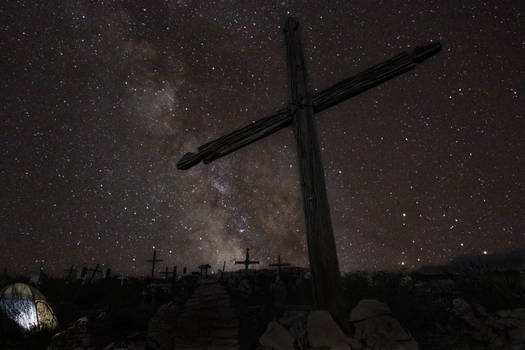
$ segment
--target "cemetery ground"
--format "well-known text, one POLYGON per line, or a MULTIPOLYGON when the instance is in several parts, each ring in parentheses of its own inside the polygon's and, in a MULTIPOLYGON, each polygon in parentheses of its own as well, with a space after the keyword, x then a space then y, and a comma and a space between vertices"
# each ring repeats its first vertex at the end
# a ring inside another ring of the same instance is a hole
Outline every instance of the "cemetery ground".
MULTIPOLYGON (((0 349, 167 349, 190 348, 213 349, 303 349, 316 348, 314 334, 321 339, 328 339, 336 334, 323 324, 312 326, 311 297, 311 281, 306 269, 287 267, 282 269, 279 280, 276 270, 242 270, 221 275, 209 274, 207 279, 196 274, 181 276, 176 281, 130 278, 123 282, 117 278, 96 279, 87 284, 80 281, 48 278, 37 287, 44 295, 54 311, 59 323, 58 329, 22 335, 3 317, 0 337, 0 349), (202 345, 201 341, 212 342, 218 339, 223 342, 221 346, 202 345), (288 334, 292 336, 291 348, 286 344, 288 334), (214 323, 202 321, 216 316, 214 323)), ((393 341, 402 349, 525 349, 525 289, 523 272, 515 271, 496 272, 470 268, 460 273, 433 275, 420 275, 406 271, 390 272, 357 272, 343 275, 343 293, 351 326, 350 332, 346 334, 346 349, 389 349, 393 341), (359 315, 377 312, 374 327, 364 327, 359 315), (388 331, 377 331, 386 316, 393 328, 388 331), (400 340, 400 334, 410 338, 400 340)), ((0 288, 15 282, 27 282, 27 278, 3 276, 0 283, 0 288)), ((330 318, 325 324, 335 324, 330 318)))

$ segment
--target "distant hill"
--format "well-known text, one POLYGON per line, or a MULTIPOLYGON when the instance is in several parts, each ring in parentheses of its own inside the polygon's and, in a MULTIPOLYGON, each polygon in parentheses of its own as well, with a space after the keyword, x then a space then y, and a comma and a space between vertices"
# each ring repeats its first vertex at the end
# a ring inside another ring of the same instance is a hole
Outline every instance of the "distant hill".
POLYGON ((471 268, 485 268, 489 270, 525 270, 525 247, 520 249, 508 252, 501 253, 474 255, 460 256, 455 258, 449 263, 444 265, 434 266, 428 265, 416 270, 417 273, 426 274, 439 274, 445 271, 456 272, 471 268))

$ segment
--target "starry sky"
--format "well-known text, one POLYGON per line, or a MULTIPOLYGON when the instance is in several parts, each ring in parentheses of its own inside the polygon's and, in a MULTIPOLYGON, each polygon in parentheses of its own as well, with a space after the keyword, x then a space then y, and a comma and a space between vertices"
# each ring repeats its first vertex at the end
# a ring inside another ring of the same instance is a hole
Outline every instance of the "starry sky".
POLYGON ((207 165, 200 164, 184 172, 175 167, 181 156, 204 143, 276 111, 289 102, 289 88, 282 26, 289 13, 300 20, 305 57, 312 91, 323 89, 409 48, 440 40, 443 50, 413 70, 315 116, 320 143, 341 271, 411 268, 447 262, 459 255, 506 252, 525 246, 525 2, 357 1, 72 1, 47 1, 40 4, 30 1, 11 1, 0 4, 1 176, 0 269, 27 274, 42 261, 46 272, 60 276, 69 265, 93 267, 97 263, 128 274, 147 275, 153 246, 164 264, 183 266, 195 271, 198 264, 209 263, 216 269, 243 257, 247 246, 263 268, 280 254, 285 262, 307 266, 306 240, 293 131, 290 127, 207 165))

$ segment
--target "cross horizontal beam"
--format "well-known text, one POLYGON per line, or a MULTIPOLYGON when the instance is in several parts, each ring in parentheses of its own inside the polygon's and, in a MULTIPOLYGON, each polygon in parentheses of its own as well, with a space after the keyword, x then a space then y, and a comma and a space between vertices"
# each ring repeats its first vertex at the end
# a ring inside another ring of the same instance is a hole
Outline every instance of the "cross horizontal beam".
MULTIPOLYGON (((441 45, 438 41, 428 45, 416 47, 411 53, 403 52, 384 62, 378 64, 313 95, 312 102, 314 113, 318 113, 341 102, 414 68, 418 64, 441 50, 441 45)), ((201 162, 209 163, 232 152, 290 125, 293 120, 294 105, 280 109, 271 115, 258 120, 246 126, 198 147, 198 153, 187 152, 177 163, 177 169, 186 170, 201 162)))

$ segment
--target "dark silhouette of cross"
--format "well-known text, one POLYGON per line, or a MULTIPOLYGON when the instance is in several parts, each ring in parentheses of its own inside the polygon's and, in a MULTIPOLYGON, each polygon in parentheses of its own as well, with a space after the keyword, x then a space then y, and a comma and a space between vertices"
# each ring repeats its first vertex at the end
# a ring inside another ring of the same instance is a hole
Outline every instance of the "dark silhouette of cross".
POLYGON ((160 259, 156 259, 156 251, 154 248, 153 253, 153 258, 149 260, 145 261, 152 263, 151 277, 152 281, 154 279, 155 267, 155 266, 157 262, 161 262, 164 260, 160 259))
POLYGON ((203 269, 205 272, 205 278, 209 277, 208 276, 208 269, 212 267, 208 264, 201 264, 203 265, 199 265, 198 268, 200 269, 201 277, 202 275, 203 269))
POLYGON ((224 260, 223 265, 221 272, 220 279, 222 280, 224 275, 226 263, 226 260, 225 262, 224 260))
POLYGON ((74 272, 78 272, 76 271, 78 270, 74 269, 74 265, 70 265, 72 266, 68 269, 66 269, 63 271, 67 273, 66 278, 67 279, 71 279, 73 275, 74 272))
POLYGON ((129 279, 128 278, 124 273, 123 271, 122 273, 118 278, 121 282, 121 288, 123 285, 125 280, 129 279))
POLYGON ((312 276, 313 303, 316 308, 328 309, 334 318, 346 329, 347 318, 338 261, 325 186, 324 173, 321 160, 319 143, 314 122, 313 115, 412 69, 419 63, 438 52, 442 48, 439 42, 415 48, 411 53, 403 52, 352 77, 344 80, 327 89, 312 95, 308 83, 303 52, 298 29, 300 24, 293 18, 289 16, 284 27, 287 51, 287 59, 292 99, 288 106, 267 117, 258 120, 244 127, 198 147, 198 153, 186 153, 177 164, 178 169, 187 169, 201 162, 209 163, 273 133, 293 123, 297 146, 300 180, 303 202, 310 268, 312 276))
POLYGON ((175 283, 177 280, 177 265, 174 265, 173 267, 172 274, 172 278, 175 283))
POLYGON ((172 272, 169 272, 169 270, 168 266, 166 266, 164 271, 160 272, 161 275, 164 275, 164 279, 167 280, 168 280, 168 276, 172 274, 172 272))
POLYGON ((99 269, 100 265, 101 264, 97 264, 95 268, 93 269, 89 269, 86 271, 91 272, 92 272, 92 274, 89 280, 90 283, 94 278, 97 273, 102 273, 102 270, 99 269))
POLYGON ((82 281, 86 278, 87 272, 88 271, 87 267, 83 266, 85 267, 82 267, 80 275, 80 278, 82 281))
POLYGON ((278 269, 278 275, 280 276, 281 271, 281 267, 287 266, 291 266, 290 265, 289 263, 281 263, 281 257, 282 256, 278 255, 278 261, 277 263, 273 263, 268 266, 275 267, 279 268, 278 269))
POLYGON ((235 264, 240 264, 245 265, 245 271, 247 274, 249 265, 254 264, 259 264, 259 261, 250 261, 249 254, 250 249, 248 248, 246 248, 246 257, 244 261, 235 261, 235 264))

